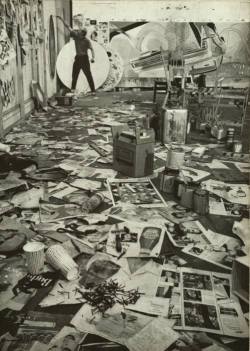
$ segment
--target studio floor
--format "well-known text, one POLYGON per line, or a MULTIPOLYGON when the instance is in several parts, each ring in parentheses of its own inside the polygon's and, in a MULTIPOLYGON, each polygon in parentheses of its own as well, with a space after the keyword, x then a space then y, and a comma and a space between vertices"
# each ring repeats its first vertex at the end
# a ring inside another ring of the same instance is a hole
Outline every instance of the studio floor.
MULTIPOLYGON (((131 179, 113 169, 112 126, 130 123, 142 125, 146 114, 152 116, 152 91, 121 91, 112 93, 98 92, 96 96, 81 96, 69 107, 52 105, 45 111, 35 112, 6 136, 5 141, 8 152, 0 152, 0 234, 4 239, 0 241, 0 264, 1 274, 0 305, 1 327, 0 350, 30 350, 35 351, 62 350, 67 335, 74 336, 65 350, 101 350, 108 346, 113 350, 138 349, 153 350, 155 343, 159 342, 159 350, 248 350, 248 304, 234 295, 232 289, 232 272, 234 259, 245 256, 249 247, 242 231, 233 234, 234 223, 247 220, 249 211, 249 158, 230 153, 212 137, 197 131, 189 135, 185 146, 186 162, 181 169, 184 180, 190 176, 196 187, 206 189, 209 193, 208 207, 203 212, 201 207, 184 207, 184 198, 176 191, 164 191, 162 173, 165 168, 169 147, 157 141, 154 147, 154 175, 146 179, 131 179), (45 264, 39 274, 27 275, 29 271, 23 248, 25 243, 41 242, 45 249, 45 264), (156 243, 142 244, 143 234, 149 227, 158 233, 156 243), (193 156, 192 151, 205 145, 210 159, 205 162, 193 156), (64 250, 61 258, 47 254, 56 245, 64 250), (68 267, 71 261, 78 274, 72 280, 68 279, 68 267), (148 335, 148 345, 142 345, 148 335)), ((248 133, 250 120, 248 116, 245 122, 242 139, 245 152, 249 147, 248 133)), ((159 95, 157 101, 160 105, 164 95, 159 95)))

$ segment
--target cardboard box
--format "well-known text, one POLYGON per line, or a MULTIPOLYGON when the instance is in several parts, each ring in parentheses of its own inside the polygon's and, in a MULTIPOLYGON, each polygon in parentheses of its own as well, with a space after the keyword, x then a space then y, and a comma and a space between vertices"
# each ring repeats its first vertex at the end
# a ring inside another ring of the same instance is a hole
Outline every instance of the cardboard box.
POLYGON ((124 130, 120 130, 112 131, 114 139, 113 140, 113 169, 125 175, 132 177, 142 177, 154 174, 153 173, 154 153, 154 141, 155 139, 153 130, 149 129, 137 134, 133 134, 132 132, 124 130))
POLYGON ((56 100, 58 105, 61 106, 72 106, 73 99, 72 96, 56 96, 55 98, 56 100))

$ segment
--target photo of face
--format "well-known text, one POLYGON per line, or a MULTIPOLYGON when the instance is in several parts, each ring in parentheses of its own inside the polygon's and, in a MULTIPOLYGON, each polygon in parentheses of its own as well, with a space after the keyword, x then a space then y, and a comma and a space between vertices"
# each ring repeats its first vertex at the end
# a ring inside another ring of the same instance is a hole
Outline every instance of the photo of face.
POLYGON ((194 301, 201 302, 202 300, 201 292, 199 290, 185 289, 184 290, 184 300, 190 300, 194 301))

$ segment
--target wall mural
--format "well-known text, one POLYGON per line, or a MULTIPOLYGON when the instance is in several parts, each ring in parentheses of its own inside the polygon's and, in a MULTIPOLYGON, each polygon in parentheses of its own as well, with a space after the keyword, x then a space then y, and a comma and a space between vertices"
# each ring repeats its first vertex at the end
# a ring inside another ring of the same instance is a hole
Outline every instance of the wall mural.
POLYGON ((50 67, 50 72, 51 78, 54 78, 55 74, 56 66, 56 46, 55 37, 55 33, 53 17, 51 14, 49 22, 49 49, 50 67))

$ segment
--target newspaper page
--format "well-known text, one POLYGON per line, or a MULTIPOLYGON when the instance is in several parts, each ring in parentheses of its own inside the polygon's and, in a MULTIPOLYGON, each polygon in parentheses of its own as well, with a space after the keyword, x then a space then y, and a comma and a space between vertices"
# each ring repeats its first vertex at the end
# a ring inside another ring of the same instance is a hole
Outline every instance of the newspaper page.
POLYGON ((212 272, 212 278, 214 290, 216 297, 217 301, 221 300, 226 299, 232 298, 232 291, 231 286, 232 288, 232 279, 231 274, 220 273, 216 272, 212 272))
POLYGON ((158 257, 160 254, 163 241, 164 237, 164 232, 163 228, 155 225, 140 225, 139 223, 129 222, 124 222, 115 224, 111 227, 108 238, 107 243, 107 253, 114 256, 118 257, 123 254, 126 257, 158 257))
POLYGON ((239 303, 234 301, 229 301, 225 300, 218 303, 219 310, 221 323, 222 325, 223 334, 228 335, 234 337, 241 337, 245 338, 249 337, 249 328, 242 311, 239 303))
MULTIPOLYGON (((233 262, 237 256, 237 251, 240 247, 239 243, 240 242, 233 238, 229 238, 229 239, 221 245, 217 245, 213 244, 209 245, 203 245, 199 244, 191 245, 186 246, 182 251, 194 257, 199 258, 203 260, 211 263, 228 270, 232 270, 233 262)), ((225 236, 224 235, 220 238, 222 243, 225 236)))
POLYGON ((195 220, 198 218, 198 214, 185 207, 184 207, 173 201, 168 201, 167 204, 167 208, 163 208, 159 211, 163 218, 164 218, 174 223, 178 224, 184 222, 195 220))
POLYGON ((186 245, 195 244, 199 244, 203 245, 212 244, 209 240, 206 235, 206 231, 199 221, 186 221, 188 222, 184 222, 177 224, 169 223, 165 225, 166 227, 166 231, 170 240, 175 246, 180 247, 185 247, 186 245))
POLYGON ((168 318, 174 321, 176 326, 181 326, 181 292, 180 273, 180 269, 172 265, 164 264, 158 284, 156 292, 156 297, 159 299, 165 299, 165 305, 169 305, 168 318))
POLYGON ((226 183, 219 181, 209 179, 209 180, 204 181, 201 183, 202 187, 210 192, 215 194, 221 197, 230 202, 239 204, 244 205, 249 205, 249 189, 250 187, 246 184, 236 184, 226 183))
POLYGON ((189 167, 183 167, 182 172, 185 177, 188 177, 192 179, 192 181, 196 182, 200 181, 204 178, 205 178, 210 175, 210 173, 202 170, 196 169, 189 167))
POLYGON ((148 314, 149 315, 167 317, 169 312, 169 305, 170 299, 157 297, 147 296, 141 296, 139 300, 134 304, 130 304, 125 308, 130 310, 148 314))
POLYGON ((219 317, 219 311, 217 306, 215 292, 214 293, 212 278, 210 272, 186 268, 182 268, 181 271, 182 297, 182 324, 184 329, 190 330, 210 332, 218 334, 222 334, 222 329, 219 317))
POLYGON ((211 196, 210 194, 209 199, 209 213, 215 215, 224 216, 228 216, 232 217, 239 218, 241 217, 243 213, 247 212, 248 210, 247 206, 234 203, 230 202, 228 202, 219 197, 215 195, 211 196))
POLYGON ((128 340, 126 344, 130 351, 164 351, 170 346, 179 338, 179 334, 172 329, 173 321, 163 318, 159 317, 154 320, 150 323, 145 326, 140 332, 128 340))
POLYGON ((111 208, 109 213, 109 217, 117 219, 124 221, 138 222, 149 223, 147 222, 164 225, 165 223, 169 221, 162 216, 162 207, 149 207, 151 208, 132 205, 123 205, 121 206, 115 206, 111 208))
POLYGON ((188 268, 174 266, 167 263, 163 265, 155 296, 162 301, 164 298, 166 301, 165 306, 169 305, 168 318, 175 321, 174 328, 178 330, 182 329, 193 331, 210 332, 222 335, 232 335, 238 337, 245 337, 246 333, 245 322, 244 316, 237 298, 232 293, 232 287, 231 274, 212 272, 188 268), (235 317, 234 323, 231 330, 230 324, 226 319, 231 312, 235 317), (224 307, 228 304, 232 304, 236 312, 227 311, 224 307), (238 330, 234 332, 237 325, 238 330))
POLYGON ((151 322, 154 318, 127 310, 125 314, 127 318, 123 318, 124 314, 124 310, 122 306, 116 305, 105 313, 104 315, 98 313, 94 314, 92 312, 92 307, 86 304, 76 313, 76 314, 71 321, 71 324, 77 329, 82 332, 86 332, 90 333, 95 334, 121 344, 126 345, 130 338, 131 338, 137 334, 147 325, 151 322))

